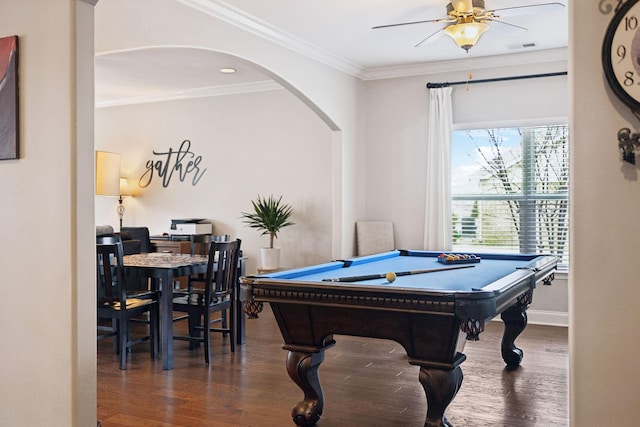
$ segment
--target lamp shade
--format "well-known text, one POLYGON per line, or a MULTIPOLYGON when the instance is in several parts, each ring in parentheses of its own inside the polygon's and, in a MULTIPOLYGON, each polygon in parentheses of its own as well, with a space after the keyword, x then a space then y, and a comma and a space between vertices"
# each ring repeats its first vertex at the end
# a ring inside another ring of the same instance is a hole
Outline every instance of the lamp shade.
POLYGON ((467 51, 476 44, 480 37, 489 27, 486 23, 474 22, 470 22, 466 23, 462 23, 448 26, 443 31, 449 36, 461 47, 467 51))
POLYGON ((120 190, 119 195, 122 196, 132 196, 131 188, 129 186, 128 179, 125 177, 120 177, 120 182, 119 186, 120 190))
POLYGON ((100 151, 96 151, 96 195, 116 196, 120 196, 120 154, 116 153, 100 151))

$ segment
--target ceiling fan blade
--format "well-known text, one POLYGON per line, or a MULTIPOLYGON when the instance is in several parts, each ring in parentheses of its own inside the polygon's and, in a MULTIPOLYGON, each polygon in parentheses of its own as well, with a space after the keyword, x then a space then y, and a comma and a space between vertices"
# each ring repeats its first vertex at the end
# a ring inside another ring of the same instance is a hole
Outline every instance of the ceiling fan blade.
POLYGON ((502 21, 496 19, 488 20, 492 27, 498 31, 509 35, 518 36, 522 35, 528 31, 527 28, 512 24, 502 21), (500 24, 495 26, 492 24, 500 24))
POLYGON ((557 2, 552 2, 550 3, 538 4, 510 7, 492 10, 496 16, 502 17, 517 16, 537 14, 544 14, 564 11, 566 8, 564 4, 557 2))
POLYGON ((444 31, 444 27, 443 27, 430 35, 415 45, 416 48, 419 47, 424 44, 428 44, 431 43, 436 40, 442 35, 444 31))
POLYGON ((418 24, 429 23, 448 22, 447 21, 446 19, 433 19, 431 20, 425 20, 408 22, 392 24, 381 25, 372 27, 372 29, 377 29, 394 27, 410 25, 418 24))

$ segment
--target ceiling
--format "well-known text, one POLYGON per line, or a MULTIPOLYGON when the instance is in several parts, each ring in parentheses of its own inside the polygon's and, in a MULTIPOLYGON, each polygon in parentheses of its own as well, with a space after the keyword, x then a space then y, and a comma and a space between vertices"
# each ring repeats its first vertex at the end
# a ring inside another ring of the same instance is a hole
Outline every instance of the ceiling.
MULTIPOLYGON (((504 25, 492 24, 476 45, 466 52, 445 35, 418 47, 414 46, 443 26, 437 22, 373 30, 373 26, 446 17, 446 0, 324 0, 320 1, 298 0, 175 0, 185 5, 252 32, 353 75, 364 78, 373 73, 429 63, 501 55, 566 48, 568 44, 568 17, 566 7, 551 13, 525 13, 502 18, 506 22, 528 29, 517 36, 504 29, 504 25)), ((227 55, 193 49, 150 49, 96 55, 96 103, 100 106, 152 101, 158 98, 205 96, 232 91, 269 90, 275 84, 270 78, 237 59, 227 55), (232 67, 238 70, 234 75, 224 75, 216 71, 222 67, 232 67)), ((550 3, 567 4, 567 0, 485 0, 486 10, 550 3)))

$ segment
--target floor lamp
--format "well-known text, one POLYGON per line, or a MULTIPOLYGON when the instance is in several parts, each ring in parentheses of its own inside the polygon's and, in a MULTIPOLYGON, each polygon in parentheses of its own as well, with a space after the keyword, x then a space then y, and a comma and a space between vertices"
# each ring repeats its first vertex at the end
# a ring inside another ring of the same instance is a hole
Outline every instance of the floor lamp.
POLYGON ((120 228, 121 230, 123 223, 123 218, 125 211, 125 207, 123 203, 123 197, 127 197, 132 196, 129 187, 128 183, 128 179, 124 177, 120 177, 119 182, 119 202, 117 210, 119 216, 120 228))

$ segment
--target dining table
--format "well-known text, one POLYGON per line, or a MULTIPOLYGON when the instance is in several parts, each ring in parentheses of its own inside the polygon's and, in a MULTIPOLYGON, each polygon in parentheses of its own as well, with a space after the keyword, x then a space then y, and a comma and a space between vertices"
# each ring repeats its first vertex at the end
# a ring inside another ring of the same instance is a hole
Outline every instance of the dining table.
MULTIPOLYGON (((173 300, 174 278, 185 277, 198 274, 205 274, 207 270, 208 256, 197 255, 152 252, 127 255, 123 257, 124 272, 127 277, 152 279, 150 285, 153 290, 160 291, 160 309, 161 315, 160 324, 162 369, 167 370, 173 369, 173 300)), ((230 338, 236 340, 236 344, 244 344, 245 340, 244 316, 239 298, 239 286, 236 280, 234 287, 234 294, 231 312, 236 322, 236 336, 230 338)), ((238 277, 244 274, 245 259, 243 256, 239 261, 238 270, 238 277)))

